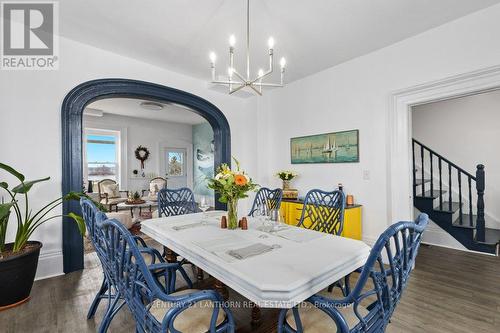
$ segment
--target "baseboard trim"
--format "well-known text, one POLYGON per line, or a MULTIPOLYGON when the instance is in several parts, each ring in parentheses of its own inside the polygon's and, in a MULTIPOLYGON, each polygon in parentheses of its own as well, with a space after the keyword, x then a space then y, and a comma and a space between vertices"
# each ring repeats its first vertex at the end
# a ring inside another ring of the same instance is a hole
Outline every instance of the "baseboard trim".
POLYGON ((56 250, 54 251, 46 252, 40 254, 37 271, 35 278, 35 281, 49 278, 57 276, 63 275, 63 254, 61 250, 56 250))
POLYGON ((497 256, 494 254, 488 253, 470 250, 464 247, 463 249, 445 245, 441 244, 437 244, 430 242, 426 241, 422 241, 422 244, 433 246, 446 248, 459 251, 467 252, 477 254, 492 256, 497 256))

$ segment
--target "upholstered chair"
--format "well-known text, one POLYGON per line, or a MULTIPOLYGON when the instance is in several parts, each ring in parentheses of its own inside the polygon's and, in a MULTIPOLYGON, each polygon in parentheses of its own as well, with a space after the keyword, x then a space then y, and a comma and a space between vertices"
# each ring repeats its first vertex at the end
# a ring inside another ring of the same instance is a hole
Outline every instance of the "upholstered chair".
POLYGON ((106 205, 109 211, 112 211, 114 207, 118 204, 126 201, 127 199, 126 194, 127 196, 127 191, 119 191, 119 184, 115 181, 111 179, 104 179, 98 182, 98 190, 100 202, 101 204, 106 205))
MULTIPOLYGON (((104 275, 101 287, 95 296, 88 311, 87 318, 89 319, 93 317, 101 300, 106 299, 109 301, 108 308, 100 325, 99 332, 106 332, 109 325, 113 317, 120 309, 124 303, 119 304, 118 300, 122 298, 113 279, 113 275, 109 272, 110 267, 105 265, 102 248, 103 244, 103 236, 101 231, 97 226, 97 221, 102 221, 108 219, 107 215, 103 213, 88 199, 82 198, 80 201, 82 212, 87 231, 87 236, 90 240, 102 265, 104 275)), ((175 291, 176 277, 176 271, 180 272, 188 287, 192 289, 192 283, 183 268, 177 264, 172 264, 161 268, 153 269, 152 271, 155 278, 167 294, 175 291)), ((156 249, 148 247, 143 239, 138 236, 134 236, 129 233, 131 239, 135 242, 144 261, 149 266, 165 263, 165 261, 156 249)), ((114 220, 122 225, 122 228, 126 227, 120 221, 114 220)))
POLYGON ((278 321, 278 333, 315 332, 363 333, 374 332, 384 332, 397 305, 406 287, 415 262, 424 231, 428 223, 428 216, 420 213, 415 222, 399 222, 389 227, 379 238, 373 247, 364 266, 356 271, 359 273, 355 286, 351 288, 349 278, 345 279, 348 292, 345 297, 337 299, 330 298, 330 294, 324 292, 307 299, 304 305, 288 309, 281 310, 278 321))
POLYGON ((254 199, 253 204, 248 216, 254 216, 255 213, 260 211, 264 207, 266 211, 270 210, 275 209, 279 210, 281 205, 282 197, 283 193, 282 189, 278 188, 273 190, 263 187, 258 190, 254 199))
POLYGON ((165 188, 167 188, 167 179, 166 179, 162 177, 157 177, 152 179, 151 178, 149 185, 149 189, 145 190, 142 190, 142 199, 148 201, 157 201, 159 191, 165 188))
POLYGON ((159 286, 153 273, 158 270, 172 270, 173 267, 177 268, 179 264, 162 263, 147 265, 136 243, 129 232, 117 220, 110 219, 102 221, 98 220, 96 229, 100 230, 101 241, 96 245, 103 258, 103 266, 109 268, 109 275, 115 286, 118 293, 128 306, 136 323, 136 332, 188 332, 193 333, 200 332, 234 332, 235 327, 232 313, 220 295, 215 290, 206 290, 202 291, 191 289, 168 293, 159 286))

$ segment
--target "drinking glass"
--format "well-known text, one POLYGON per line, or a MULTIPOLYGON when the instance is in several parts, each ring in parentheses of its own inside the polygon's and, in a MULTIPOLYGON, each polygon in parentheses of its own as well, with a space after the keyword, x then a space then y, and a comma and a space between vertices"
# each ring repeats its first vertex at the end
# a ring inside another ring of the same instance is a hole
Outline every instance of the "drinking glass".
POLYGON ((210 207, 207 200, 205 196, 202 196, 200 199, 199 207, 202 211, 203 213, 202 218, 205 219, 207 218, 207 216, 206 212, 210 207))

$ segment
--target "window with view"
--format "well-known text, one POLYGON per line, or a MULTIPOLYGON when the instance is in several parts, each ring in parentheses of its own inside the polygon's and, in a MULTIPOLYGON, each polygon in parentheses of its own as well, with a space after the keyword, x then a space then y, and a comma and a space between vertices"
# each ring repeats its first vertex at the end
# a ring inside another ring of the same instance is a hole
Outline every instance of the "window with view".
POLYGON ((169 152, 168 153, 168 172, 169 176, 183 176, 184 174, 184 154, 181 152, 175 152, 171 151, 169 152))
POLYGON ((102 131, 96 132, 88 131, 85 136, 86 144, 86 152, 87 168, 86 172, 88 181, 99 181, 103 179, 111 179, 119 183, 119 175, 120 173, 118 160, 119 152, 119 133, 102 131))

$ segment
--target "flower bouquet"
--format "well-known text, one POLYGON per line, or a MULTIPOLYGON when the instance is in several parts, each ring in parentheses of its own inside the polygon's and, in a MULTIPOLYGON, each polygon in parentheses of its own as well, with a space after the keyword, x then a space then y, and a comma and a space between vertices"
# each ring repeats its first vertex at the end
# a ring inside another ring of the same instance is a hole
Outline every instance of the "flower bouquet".
POLYGON ((235 158, 236 170, 231 170, 227 164, 223 164, 217 169, 217 173, 214 178, 210 178, 208 181, 208 187, 220 195, 219 200, 222 203, 227 203, 228 215, 228 229, 236 229, 238 225, 237 204, 239 199, 248 197, 248 192, 254 190, 258 187, 244 171, 240 169, 240 164, 235 158))
POLYGON ((282 170, 278 172, 277 171, 276 176, 279 177, 283 182, 283 190, 287 190, 290 189, 290 181, 298 175, 294 172, 289 170, 282 170))

